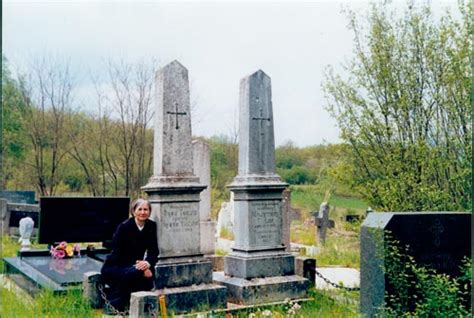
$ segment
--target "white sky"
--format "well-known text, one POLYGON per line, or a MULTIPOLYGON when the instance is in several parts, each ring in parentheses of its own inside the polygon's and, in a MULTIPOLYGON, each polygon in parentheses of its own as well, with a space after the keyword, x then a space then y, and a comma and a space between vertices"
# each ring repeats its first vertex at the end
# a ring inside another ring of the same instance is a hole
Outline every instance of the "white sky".
MULTIPOLYGON (((324 109, 325 101, 321 87, 325 65, 338 66, 352 56, 352 34, 346 29, 347 17, 341 10, 342 3, 363 14, 368 8, 368 1, 310 1, 295 3, 277 1, 249 2, 150 1, 146 2, 104 1, 7 1, 3 0, 3 52, 11 64, 21 68, 32 55, 48 52, 70 59, 76 70, 89 69, 97 73, 104 72, 103 59, 118 57, 133 61, 144 58, 156 58, 161 67, 177 58, 188 69, 191 83, 191 98, 197 106, 193 119, 193 134, 208 136, 232 133, 237 116, 239 84, 241 78, 261 69, 272 78, 272 88, 276 145, 292 140, 298 146, 339 142, 338 131, 334 121, 324 109)), ((85 96, 93 93, 92 85, 86 76, 78 82, 78 92, 85 96)), ((430 1, 437 6, 456 6, 454 1, 430 1)))

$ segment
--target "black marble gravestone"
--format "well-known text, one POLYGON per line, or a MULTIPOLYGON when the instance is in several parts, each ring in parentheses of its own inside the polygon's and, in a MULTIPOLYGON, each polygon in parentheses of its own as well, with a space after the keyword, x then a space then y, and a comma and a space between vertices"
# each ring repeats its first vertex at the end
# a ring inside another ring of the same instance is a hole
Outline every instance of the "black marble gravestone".
MULTIPOLYGON (((117 226, 128 218, 129 204, 129 197, 110 197, 106 198, 90 197, 82 198, 49 197, 40 199, 40 216, 39 243, 54 244, 61 241, 74 242, 99 242, 106 243, 110 241, 117 226)), ((49 249, 25 251, 19 252, 17 257, 4 258, 5 267, 7 276, 21 287, 30 293, 35 294, 43 288, 49 289, 56 293, 60 293, 72 289, 81 288, 84 273, 91 271, 100 271, 103 262, 109 251, 105 248, 97 248, 93 250, 82 249, 80 256, 64 259, 53 259, 49 254, 49 249)))
POLYGON ((364 316, 371 317, 375 315, 378 308, 384 304, 386 293, 390 294, 390 287, 383 270, 384 262, 384 248, 388 240, 394 240, 399 241, 398 246, 408 246, 408 252, 414 259, 417 265, 433 269, 440 273, 444 273, 456 278, 460 273, 461 260, 465 257, 471 257, 471 213, 441 212, 410 212, 394 213, 370 213, 362 224, 361 233, 361 289, 360 296, 361 312, 364 316))

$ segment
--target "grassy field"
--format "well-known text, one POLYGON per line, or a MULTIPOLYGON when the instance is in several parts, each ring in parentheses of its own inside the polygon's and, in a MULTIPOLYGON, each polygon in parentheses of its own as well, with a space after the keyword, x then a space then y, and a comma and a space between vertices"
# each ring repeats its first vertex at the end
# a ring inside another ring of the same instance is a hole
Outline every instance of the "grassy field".
MULTIPOLYGON (((292 242, 307 245, 313 245, 318 246, 319 251, 316 257, 318 266, 343 266, 356 268, 360 268, 360 256, 359 237, 360 223, 350 224, 344 221, 345 214, 357 214, 363 216, 368 206, 364 201, 356 197, 336 195, 330 195, 329 200, 330 210, 329 217, 335 221, 335 229, 328 229, 325 245, 316 243, 316 227, 309 222, 297 221, 293 221, 290 234, 292 242)), ((313 211, 319 210, 319 206, 323 201, 326 195, 316 186, 308 185, 291 187, 291 198, 292 206, 301 210, 302 219, 309 219, 313 211)))

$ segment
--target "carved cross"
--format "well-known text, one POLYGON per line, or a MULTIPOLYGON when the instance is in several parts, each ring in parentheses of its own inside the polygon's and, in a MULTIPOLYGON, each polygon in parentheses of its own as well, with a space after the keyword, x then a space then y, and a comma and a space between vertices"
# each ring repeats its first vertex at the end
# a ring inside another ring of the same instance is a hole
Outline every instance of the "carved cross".
POLYGON ((175 112, 173 112, 167 111, 167 114, 174 115, 176 116, 176 122, 175 129, 179 129, 179 125, 178 118, 179 115, 187 115, 187 112, 179 112, 178 109, 178 103, 175 103, 175 112))
MULTIPOLYGON (((269 122, 272 120, 269 118, 263 117, 263 111, 264 110, 260 109, 260 117, 252 117, 252 120, 259 120, 260 122, 260 131, 261 135, 264 135, 263 131, 263 127, 262 125, 263 121, 267 121, 269 122)), ((257 101, 258 103, 258 98, 257 101)))
POLYGON ((436 218, 434 223, 429 229, 434 235, 434 245, 437 247, 439 247, 441 242, 440 236, 441 238, 441 233, 444 232, 444 228, 438 218, 436 218))

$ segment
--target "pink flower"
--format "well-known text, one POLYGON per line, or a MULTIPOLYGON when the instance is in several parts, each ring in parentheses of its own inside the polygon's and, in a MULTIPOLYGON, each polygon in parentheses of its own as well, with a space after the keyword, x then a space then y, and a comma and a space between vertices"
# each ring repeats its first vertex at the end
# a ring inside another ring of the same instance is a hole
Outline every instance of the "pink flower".
POLYGON ((59 245, 59 246, 61 249, 65 249, 67 246, 67 242, 66 241, 62 241, 59 245))
POLYGON ((61 259, 65 257, 66 254, 64 250, 57 250, 55 253, 55 255, 53 257, 61 259))

